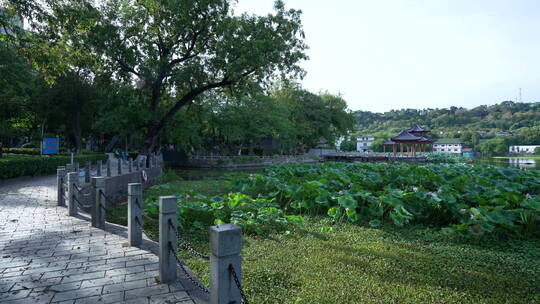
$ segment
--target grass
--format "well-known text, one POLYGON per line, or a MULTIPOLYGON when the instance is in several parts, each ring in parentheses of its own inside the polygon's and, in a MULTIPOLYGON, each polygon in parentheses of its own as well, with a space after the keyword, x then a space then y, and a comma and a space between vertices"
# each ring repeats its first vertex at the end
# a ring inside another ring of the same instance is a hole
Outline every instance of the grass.
MULTIPOLYGON (((244 284, 250 303, 444 303, 540 303, 540 240, 498 239, 494 237, 459 239, 445 235, 435 229, 423 227, 409 227, 401 229, 393 227, 374 229, 344 222, 331 225, 325 217, 306 217, 306 225, 302 227, 291 227, 286 231, 276 231, 264 237, 244 235, 243 258, 244 284), (322 232, 329 225, 332 231, 322 232)), ((210 180, 186 181, 171 180, 170 184, 175 191, 192 190, 209 196, 228 192, 227 177, 210 180)), ((189 266, 201 279, 205 285, 209 285, 209 263, 180 251, 181 256, 189 266)), ((199 251, 209 252, 207 230, 195 230, 185 232, 185 236, 199 251)), ((157 237, 157 225, 145 221, 145 228, 153 238, 157 237)), ((144 195, 171 195, 171 190, 148 190, 144 195)), ((125 206, 114 211, 125 216, 125 206)))
POLYGON ((507 159, 512 158, 527 159, 531 159, 540 160, 540 155, 525 155, 521 156, 497 156, 492 158, 499 159, 507 159))

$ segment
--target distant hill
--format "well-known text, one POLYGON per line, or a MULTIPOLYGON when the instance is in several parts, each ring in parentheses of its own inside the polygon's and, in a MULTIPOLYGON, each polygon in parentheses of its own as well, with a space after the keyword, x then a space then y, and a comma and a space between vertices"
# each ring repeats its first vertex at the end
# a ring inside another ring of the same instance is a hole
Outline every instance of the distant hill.
POLYGON ((447 109, 410 109, 394 110, 382 113, 375 113, 367 111, 354 111, 357 122, 354 136, 372 136, 376 138, 374 145, 375 151, 382 150, 382 142, 415 124, 419 125, 432 131, 430 136, 436 138, 440 137, 453 138, 459 138, 464 142, 466 147, 471 147, 486 154, 507 154, 509 145, 519 145, 540 144, 540 103, 516 103, 508 100, 491 106, 480 106, 470 109, 454 107, 447 109))
POLYGON ((467 109, 460 107, 452 107, 448 109, 410 109, 394 110, 382 113, 375 113, 367 111, 355 111, 357 122, 357 133, 360 135, 371 135, 377 132, 397 132, 416 124, 438 132, 451 133, 461 131, 518 131, 523 128, 530 128, 536 126, 540 126, 540 103, 517 103, 510 101, 506 101, 499 104, 488 106, 479 106, 472 109, 467 109))

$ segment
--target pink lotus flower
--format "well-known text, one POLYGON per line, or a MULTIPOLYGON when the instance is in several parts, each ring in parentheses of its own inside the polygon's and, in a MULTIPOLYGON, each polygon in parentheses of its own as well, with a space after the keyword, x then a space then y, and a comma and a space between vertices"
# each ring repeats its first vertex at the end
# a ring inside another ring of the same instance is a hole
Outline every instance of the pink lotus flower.
POLYGON ((417 192, 419 190, 418 187, 414 187, 412 188, 414 192, 417 192))
POLYGON ((466 209, 460 209, 460 211, 459 212, 464 215, 468 212, 467 211, 466 209))
POLYGON ((344 195, 344 191, 339 191, 339 195, 344 195))
POLYGON ((526 195, 526 199, 531 199, 532 198, 531 194, 527 193, 526 195))

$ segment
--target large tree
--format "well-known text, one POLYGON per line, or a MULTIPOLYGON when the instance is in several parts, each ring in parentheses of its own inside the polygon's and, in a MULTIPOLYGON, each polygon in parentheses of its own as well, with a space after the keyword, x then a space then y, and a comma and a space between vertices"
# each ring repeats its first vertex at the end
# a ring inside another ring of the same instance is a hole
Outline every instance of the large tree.
POLYGON ((301 11, 286 10, 282 1, 275 1, 275 13, 264 16, 234 14, 231 4, 235 0, 95 0, 43 0, 38 2, 26 0, 9 0, 10 11, 22 13, 28 22, 30 32, 19 45, 27 49, 30 58, 44 70, 56 71, 75 67, 91 69, 95 75, 106 73, 121 81, 138 89, 147 115, 144 123, 145 147, 147 152, 155 149, 161 132, 167 124, 171 122, 180 109, 196 100, 198 96, 209 90, 227 87, 239 90, 247 83, 265 83, 277 77, 286 75, 301 76, 304 72, 298 65, 299 61, 307 58, 304 52, 307 47, 303 40, 303 32, 300 20, 301 11))
POLYGON ((28 102, 32 93, 34 78, 34 74, 24 60, 7 44, 0 40, 0 146, 9 146, 13 144, 12 140, 20 136, 31 127, 31 122, 33 118, 32 114, 28 109, 28 102))

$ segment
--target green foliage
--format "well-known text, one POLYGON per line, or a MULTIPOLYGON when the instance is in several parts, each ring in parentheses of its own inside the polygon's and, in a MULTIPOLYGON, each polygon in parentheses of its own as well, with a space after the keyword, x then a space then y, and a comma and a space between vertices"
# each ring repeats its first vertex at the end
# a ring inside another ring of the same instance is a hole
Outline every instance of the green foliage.
POLYGON ((15 49, 11 47, 2 40, 1 30, 0 33, 0 142, 4 142, 8 139, 18 136, 29 129, 28 121, 32 119, 32 115, 26 109, 26 105, 32 94, 34 76, 28 64, 16 53, 15 49))
POLYGON ((281 88, 277 88, 268 96, 262 92, 241 96, 222 94, 206 94, 195 104, 181 110, 165 131, 165 141, 173 143, 187 151, 213 151, 218 154, 236 155, 245 154, 292 154, 304 151, 317 143, 322 137, 330 140, 346 134, 353 128, 354 120, 353 116, 347 108, 345 101, 339 97, 326 93, 317 95, 309 92, 297 85, 281 88), (266 140, 266 146, 262 143, 266 140))
MULTIPOLYGON (((179 225, 185 229, 190 227, 201 228, 211 225, 219 225, 225 223, 232 223, 241 226, 246 233, 253 233, 262 234, 266 232, 278 229, 285 224, 295 224, 302 225, 304 220, 299 216, 287 215, 280 209, 278 204, 270 200, 262 198, 253 198, 247 195, 240 193, 231 193, 221 196, 208 197, 202 194, 191 191, 187 192, 181 192, 174 194, 178 199, 178 213, 179 225)), ((158 197, 149 196, 145 202, 145 209, 146 213, 152 216, 158 216, 159 212, 159 208, 158 197)), ((153 186, 151 190, 172 190, 168 184, 153 186)))
POLYGON ((435 152, 433 153, 425 153, 422 155, 426 156, 427 161, 431 163, 463 163, 467 162, 467 159, 462 156, 458 154, 448 153, 439 153, 435 152))
POLYGON ((248 89, 254 84, 268 83, 278 75, 295 77, 304 75, 299 62, 306 59, 304 37, 299 10, 285 9, 283 2, 277 0, 274 13, 263 16, 244 14, 234 14, 231 0, 189 1, 166 1, 154 0, 134 1, 112 0, 103 1, 75 0, 62 1, 44 0, 31 5, 23 1, 10 1, 8 7, 10 11, 17 11, 26 18, 31 35, 20 36, 19 45, 43 71, 51 71, 54 76, 71 67, 90 70, 99 77, 105 75, 139 91, 136 107, 143 106, 148 117, 139 130, 145 133, 144 143, 148 151, 157 146, 157 138, 180 110, 195 101, 203 93, 219 88, 248 89))
POLYGON ((445 109, 408 109, 394 110, 382 113, 374 113, 366 111, 356 111, 357 127, 360 134, 370 134, 381 131, 395 133, 410 127, 415 124, 419 124, 434 131, 433 136, 437 135, 442 130, 447 138, 455 134, 457 138, 461 137, 468 144, 476 144, 478 137, 473 138, 475 131, 490 131, 511 130, 518 131, 527 128, 532 128, 540 126, 540 103, 525 103, 503 102, 502 103, 490 106, 479 106, 472 109, 453 107, 445 109))
POLYGON ((496 138, 490 139, 484 140, 486 141, 481 141, 479 145, 477 147, 478 151, 486 155, 503 155, 508 153, 508 148, 509 146, 507 138, 497 137, 496 138))
POLYGON ((161 181, 165 183, 181 180, 181 177, 173 170, 167 169, 166 168, 162 174, 161 181))
POLYGON ((39 155, 41 154, 41 150, 38 148, 5 148, 3 149, 4 153, 18 154, 29 155, 39 155))
POLYGON ((536 155, 540 155, 540 147, 536 147, 534 150, 534 154, 536 155))
POLYGON ((347 109, 347 105, 341 96, 332 95, 328 93, 317 95, 303 89, 297 84, 289 82, 284 82, 273 88, 271 95, 280 105, 288 110, 287 118, 291 123, 288 133, 280 139, 289 144, 289 146, 294 148, 299 147, 300 152, 305 151, 319 143, 321 139, 325 139, 333 145, 336 139, 348 133, 354 127, 354 115, 347 109))
MULTIPOLYGON (((67 165, 71 160, 71 156, 26 156, 20 155, 14 156, 6 155, 2 158, 0 158, 0 179, 12 178, 26 176, 34 176, 52 174, 56 172, 57 167, 67 165)), ((78 155, 74 157, 74 161, 82 164, 88 161, 94 162, 98 160, 106 160, 108 155, 98 154, 93 155, 78 155)))
POLYGON ((352 137, 351 139, 345 140, 341 143, 340 148, 341 151, 356 151, 357 149, 357 142, 356 137, 352 137))
POLYGON ((540 213, 537 207, 540 202, 540 170, 522 171, 517 169, 459 164, 434 164, 422 165, 399 163, 394 164, 382 163, 357 163, 353 164, 333 163, 323 164, 300 164, 271 166, 264 169, 262 173, 236 179, 233 184, 233 190, 248 193, 256 193, 262 198, 275 201, 286 211, 296 213, 327 214, 335 221, 345 220, 377 226, 380 222, 389 221, 398 226, 417 223, 451 228, 455 231, 470 232, 474 234, 490 233, 494 231, 524 234, 534 231, 531 227, 538 227, 540 223, 540 213))

